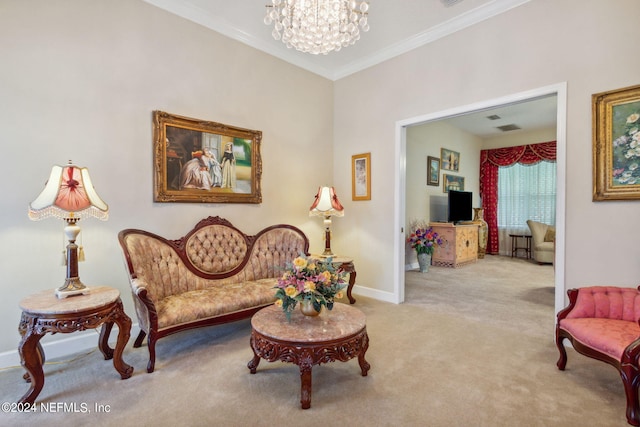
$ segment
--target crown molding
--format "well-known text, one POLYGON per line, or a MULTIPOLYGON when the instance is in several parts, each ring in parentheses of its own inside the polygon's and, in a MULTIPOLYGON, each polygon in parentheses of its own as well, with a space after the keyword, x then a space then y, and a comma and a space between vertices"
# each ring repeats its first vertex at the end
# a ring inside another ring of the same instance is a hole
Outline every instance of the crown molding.
POLYGON ((495 0, 471 10, 404 40, 381 49, 375 53, 348 63, 336 69, 330 69, 305 58, 313 58, 313 56, 300 55, 297 51, 288 49, 283 50, 281 46, 275 49, 274 44, 233 27, 227 22, 186 0, 142 0, 148 3, 203 26, 235 40, 292 64, 333 81, 340 79, 442 38, 519 6, 532 0, 495 0))

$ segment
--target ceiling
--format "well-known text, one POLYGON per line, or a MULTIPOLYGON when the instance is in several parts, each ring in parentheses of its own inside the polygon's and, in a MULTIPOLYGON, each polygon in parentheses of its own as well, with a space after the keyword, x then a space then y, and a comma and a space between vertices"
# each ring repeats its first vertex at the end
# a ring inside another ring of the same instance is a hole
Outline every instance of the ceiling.
MULTIPOLYGON (((232 38, 290 63, 331 80, 336 80, 357 72, 519 6, 531 0, 369 0, 369 19, 370 31, 361 34, 361 39, 351 46, 325 55, 313 55, 289 49, 271 36, 273 25, 267 26, 263 21, 266 11, 265 4, 271 4, 271 0, 143 0, 146 2, 232 38)), ((466 115, 451 119, 451 123, 471 133, 486 137, 502 133, 496 126, 516 124, 524 131, 553 126, 556 118, 556 101, 547 99, 503 107, 497 111, 466 115), (500 115, 503 119, 492 121, 485 118, 492 114, 500 115)))

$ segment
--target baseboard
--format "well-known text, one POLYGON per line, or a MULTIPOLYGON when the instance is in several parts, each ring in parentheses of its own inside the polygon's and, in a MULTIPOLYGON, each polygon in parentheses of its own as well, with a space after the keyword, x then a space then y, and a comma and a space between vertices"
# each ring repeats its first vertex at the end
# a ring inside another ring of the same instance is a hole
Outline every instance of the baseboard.
POLYGON ((405 264, 405 271, 416 270, 414 269, 419 269, 419 266, 417 262, 409 264, 405 264))
MULTIPOLYGON (((64 338, 49 342, 41 343, 46 359, 50 360, 62 358, 81 352, 89 351, 97 348, 100 329, 94 329, 66 335, 64 338)), ((21 366, 18 349, 0 353, 0 369, 6 369, 21 366)), ((112 331, 110 335, 109 344, 113 348, 116 342, 118 333, 118 327, 114 324, 112 331)), ((137 323, 131 327, 131 336, 135 338, 139 334, 139 329, 137 323)))
MULTIPOLYGON (((394 303, 396 302, 395 298, 393 293, 355 285, 353 289, 359 295, 372 298, 380 301, 394 303)), ((356 298, 355 296, 357 306, 357 295, 356 298)))

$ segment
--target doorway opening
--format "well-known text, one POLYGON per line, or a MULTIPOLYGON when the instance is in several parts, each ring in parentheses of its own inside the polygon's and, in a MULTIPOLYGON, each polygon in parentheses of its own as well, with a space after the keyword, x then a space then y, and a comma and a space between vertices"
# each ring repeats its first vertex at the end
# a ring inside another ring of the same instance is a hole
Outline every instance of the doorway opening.
POLYGON ((404 302, 405 294, 404 284, 405 262, 405 243, 407 224, 405 223, 406 195, 406 135, 408 127, 506 106, 512 104, 520 103, 548 96, 555 95, 557 104, 556 109, 557 174, 556 215, 556 254, 554 279, 555 285, 555 311, 557 312, 564 307, 565 284, 564 279, 565 220, 566 178, 566 82, 519 93, 421 116, 406 119, 396 123, 396 164, 400 166, 397 171, 395 184, 398 198, 394 215, 396 235, 395 244, 396 248, 394 298, 398 304, 404 302))

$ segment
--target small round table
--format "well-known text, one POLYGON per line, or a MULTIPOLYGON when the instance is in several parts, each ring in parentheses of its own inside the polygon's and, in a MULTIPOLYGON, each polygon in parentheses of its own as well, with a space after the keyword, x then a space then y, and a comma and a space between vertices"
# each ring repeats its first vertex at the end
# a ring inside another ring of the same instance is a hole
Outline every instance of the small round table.
POLYGON ((362 376, 367 376, 370 365, 365 359, 365 354, 368 348, 369 340, 366 330, 365 315, 355 307, 341 303, 336 303, 330 312, 324 308, 318 317, 307 317, 301 314, 299 310, 294 310, 289 323, 280 307, 273 305, 258 311, 251 319, 252 329, 250 343, 255 356, 248 364, 251 374, 255 374, 261 357, 270 362, 278 360, 299 365, 301 381, 301 409, 310 409, 312 385, 312 366, 337 360, 345 362, 357 356, 362 376))
POLYGON ((131 319, 125 314, 118 289, 102 286, 89 288, 87 294, 58 299, 52 290, 43 291, 24 298, 20 303, 22 314, 18 330, 21 336, 19 351, 22 366, 27 370, 23 378, 30 383, 30 388, 19 402, 33 404, 44 385, 44 374, 42 366, 46 360, 39 340, 47 333, 68 333, 96 328, 102 324, 98 346, 107 361, 112 358, 114 366, 124 380, 132 376, 133 368, 122 360, 122 355, 130 335, 131 319), (115 351, 108 346, 109 335, 115 322, 119 330, 115 351))

